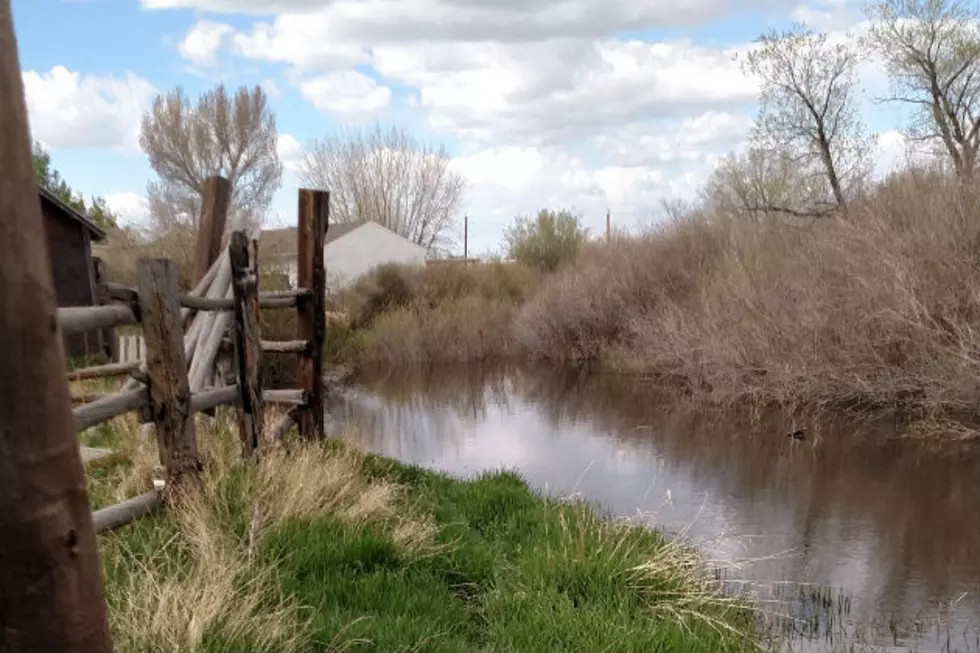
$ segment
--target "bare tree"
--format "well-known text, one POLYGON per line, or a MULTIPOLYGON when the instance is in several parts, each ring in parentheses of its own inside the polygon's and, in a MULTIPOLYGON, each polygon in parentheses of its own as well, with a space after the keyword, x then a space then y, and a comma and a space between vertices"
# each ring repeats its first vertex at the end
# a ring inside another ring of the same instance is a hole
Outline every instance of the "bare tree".
POLYGON ((377 126, 370 130, 360 131, 349 130, 312 142, 300 174, 308 186, 331 191, 331 216, 340 223, 375 221, 430 250, 450 245, 455 217, 461 205, 465 184, 462 176, 451 169, 449 156, 443 147, 436 148, 418 141, 397 128, 385 129, 377 126))
POLYGON ((149 185, 151 210, 155 217, 165 222, 181 222, 193 227, 199 217, 204 181, 210 176, 221 175, 229 180, 231 191, 230 210, 262 214, 281 184, 282 166, 277 153, 277 131, 275 117, 268 105, 267 96, 260 87, 240 87, 232 98, 221 84, 201 96, 194 107, 180 87, 156 98, 151 109, 142 119, 140 143, 159 179, 149 185))
POLYGON ((715 168, 701 192, 701 198, 705 205, 715 210, 736 213, 753 213, 778 212, 799 217, 817 217, 825 214, 836 205, 826 202, 824 171, 819 165, 807 164, 806 157, 796 156, 784 150, 773 150, 755 147, 741 153, 732 153, 723 158, 715 168))
POLYGON ((955 172, 961 178, 972 177, 975 171, 980 140, 980 39, 977 28, 980 13, 975 4, 960 0, 878 0, 867 7, 866 12, 873 23, 865 42, 884 59, 891 79, 892 95, 882 100, 910 104, 918 110, 909 131, 912 138, 918 142, 938 144, 951 161, 955 172))
MULTIPOLYGON (((825 34, 816 34, 799 25, 783 33, 771 32, 761 37, 759 47, 749 54, 745 69, 760 78, 762 87, 761 108, 754 135, 757 147, 789 153, 803 166, 818 165, 822 172, 827 196, 838 209, 845 210, 851 186, 862 182, 867 173, 872 139, 866 135, 858 113, 856 86, 857 49, 849 43, 831 43, 825 34)), ((789 207, 771 206, 769 211, 789 207)))

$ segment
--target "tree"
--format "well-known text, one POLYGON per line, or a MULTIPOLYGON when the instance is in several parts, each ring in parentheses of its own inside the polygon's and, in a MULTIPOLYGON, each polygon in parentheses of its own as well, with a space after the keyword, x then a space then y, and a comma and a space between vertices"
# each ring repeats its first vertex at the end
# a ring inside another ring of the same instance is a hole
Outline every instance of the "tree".
POLYGON ((451 244, 454 221, 462 202, 465 186, 464 179, 451 168, 449 155, 443 147, 436 148, 415 139, 397 128, 385 129, 377 126, 365 131, 345 130, 335 135, 313 141, 302 167, 301 175, 307 186, 331 191, 331 217, 338 223, 374 221, 431 250, 451 244))
POLYGON ((776 151, 755 147, 741 153, 732 153, 723 158, 714 169, 701 193, 701 198, 708 207, 719 211, 752 213, 771 210, 801 217, 812 217, 822 215, 828 210, 824 190, 824 174, 820 166, 808 166, 786 150, 776 151))
POLYGON ((516 217, 513 224, 505 230, 504 237, 509 256, 520 263, 549 272, 555 270, 559 265, 575 256, 587 236, 587 231, 582 227, 580 217, 566 210, 541 209, 535 217, 523 216, 516 217))
POLYGON ((976 169, 980 137, 980 46, 976 23, 980 16, 975 3, 967 3, 962 0, 878 0, 865 9, 873 24, 864 42, 884 59, 891 80, 892 95, 881 100, 908 104, 916 109, 915 119, 909 129, 912 139, 922 143, 938 143, 951 160, 955 173, 961 178, 972 177, 976 169))
POLYGON ((39 142, 35 142, 32 147, 33 168, 37 185, 44 187, 68 205, 84 215, 88 215, 97 225, 104 229, 117 228, 117 218, 108 206, 104 198, 100 197, 93 197, 88 207, 81 194, 75 192, 52 166, 50 154, 39 142))
POLYGON ((200 211, 204 182, 209 177, 220 175, 228 178, 231 190, 230 211, 246 211, 259 216, 267 208, 282 181, 282 166, 277 153, 278 134, 275 117, 268 105, 267 95, 260 87, 241 87, 231 97, 223 84, 203 94, 193 106, 181 87, 155 98, 152 107, 142 119, 139 143, 159 179, 147 188, 152 211, 156 218, 157 209, 166 208, 165 221, 177 220, 189 226, 196 226, 200 211))
MULTIPOLYGON (((745 69, 761 79, 761 107, 754 134, 755 147, 789 153, 803 167, 815 165, 822 169, 825 194, 840 210, 846 210, 849 193, 853 185, 861 183, 866 176, 872 140, 866 136, 858 114, 856 86, 857 49, 848 43, 831 43, 825 34, 816 34, 798 25, 783 33, 771 32, 761 36, 758 48, 749 54, 745 69)), ((765 206, 758 209, 780 211, 791 207, 765 206)))

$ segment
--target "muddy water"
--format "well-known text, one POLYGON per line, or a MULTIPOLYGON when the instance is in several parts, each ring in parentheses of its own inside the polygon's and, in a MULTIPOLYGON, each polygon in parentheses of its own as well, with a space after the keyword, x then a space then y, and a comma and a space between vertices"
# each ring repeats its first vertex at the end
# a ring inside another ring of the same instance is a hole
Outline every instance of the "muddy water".
POLYGON ((575 494, 618 516, 631 517, 693 540, 727 569, 726 574, 773 612, 797 617, 782 623, 783 640, 797 650, 979 651, 980 645, 980 447, 928 446, 901 437, 895 423, 833 426, 796 422, 786 416, 713 415, 665 405, 652 388, 639 381, 544 369, 457 368, 364 376, 329 404, 332 428, 347 431, 361 448, 465 477, 490 469, 517 469, 537 490, 563 496, 575 494))

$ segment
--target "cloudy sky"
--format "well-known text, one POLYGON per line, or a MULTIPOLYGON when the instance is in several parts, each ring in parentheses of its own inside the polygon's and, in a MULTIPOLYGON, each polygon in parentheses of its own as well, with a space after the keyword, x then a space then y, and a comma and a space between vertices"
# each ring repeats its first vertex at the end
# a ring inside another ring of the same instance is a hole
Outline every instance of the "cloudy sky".
MULTIPOLYGON (((756 110, 757 84, 739 71, 747 46, 768 28, 783 28, 795 20, 838 34, 861 28, 858 3, 846 0, 648 0, 611 2, 607 0, 12 0, 33 136, 50 148, 55 165, 71 185, 87 195, 102 194, 129 220, 139 220, 150 169, 137 144, 140 117, 156 93, 180 85, 195 95, 221 80, 229 85, 262 84, 270 94, 280 130, 280 153, 289 170, 272 206, 270 221, 279 224, 294 220, 298 180, 293 172, 304 143, 344 125, 395 124, 426 140, 445 144, 468 183, 465 211, 470 217, 471 252, 493 251, 512 216, 546 206, 572 207, 582 212, 589 227, 601 230, 607 208, 616 224, 632 227, 657 217, 662 200, 691 198, 719 156, 742 145, 756 110)), ((902 116, 871 101, 888 89, 882 70, 870 61, 861 72, 866 83, 865 120, 879 136, 878 169, 883 172, 900 162, 902 116)))

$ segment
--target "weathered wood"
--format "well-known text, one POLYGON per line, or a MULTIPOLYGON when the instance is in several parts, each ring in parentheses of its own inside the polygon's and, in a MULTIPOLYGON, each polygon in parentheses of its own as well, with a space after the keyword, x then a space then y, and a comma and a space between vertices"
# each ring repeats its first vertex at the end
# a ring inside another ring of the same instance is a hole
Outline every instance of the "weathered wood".
POLYGON ((83 404, 92 403, 106 398, 113 395, 109 393, 81 393, 77 394, 73 393, 70 398, 72 404, 83 404))
POLYGON ((178 272, 174 262, 163 259, 144 259, 139 262, 138 285, 141 311, 144 318, 143 331, 147 349, 146 361, 149 380, 149 396, 161 462, 166 470, 168 491, 179 489, 181 485, 196 478, 200 469, 193 416, 190 409, 190 393, 187 364, 185 359, 178 294, 178 272))
POLYGON ((67 334, 84 332, 131 324, 139 323, 138 317, 129 306, 122 304, 110 304, 101 306, 69 307, 61 307, 57 309, 57 319, 63 333, 67 334))
POLYGON ((298 413, 301 409, 297 407, 290 410, 278 420, 272 428, 270 436, 274 442, 281 441, 290 430, 298 425, 298 413))
MULTIPOLYGON (((199 311, 230 311, 234 309, 234 298, 219 298, 197 297, 189 295, 182 295, 180 300, 183 307, 199 311)), ((271 293, 263 293, 259 295, 258 300, 259 307, 263 309, 280 309, 296 307, 299 299, 308 296, 308 292, 290 292, 289 294, 271 293)))
POLYGON ((148 515, 155 511, 161 504, 161 495, 156 489, 143 494, 123 501, 117 504, 97 510, 92 515, 95 531, 101 533, 121 527, 137 519, 148 515))
POLYGON ((0 0, 0 344, 0 518, 0 649, 11 652, 112 653, 102 585, 102 578, 83 468, 72 421, 63 344, 59 331, 51 267, 31 156, 23 83, 9 0, 0 0))
POLYGON ((195 284, 206 276, 211 267, 217 260, 221 251, 221 246, 226 224, 230 195, 230 184, 228 180, 219 176, 214 176, 205 180, 203 187, 201 213, 198 228, 195 252, 193 279, 195 284))
POLYGON ((68 372, 67 379, 69 382, 89 379, 104 378, 127 375, 136 372, 139 367, 139 362, 129 362, 127 363, 115 363, 103 365, 87 367, 68 372))
POLYGON ((297 306, 297 339, 311 342, 309 351, 298 354, 298 385, 308 393, 309 402, 299 416, 299 431, 302 438, 309 439, 321 439, 325 437, 323 407, 323 381, 322 376, 323 348, 326 330, 325 295, 324 238, 328 227, 329 207, 329 192, 319 190, 300 189, 297 237, 297 286, 310 289, 311 294, 301 299, 297 306))
POLYGON ((309 351, 311 344, 309 341, 302 340, 286 341, 270 341, 262 340, 261 345, 262 351, 273 353, 305 353, 309 351))
POLYGON ((237 385, 231 385, 226 387, 210 389, 199 393, 192 394, 190 405, 191 411, 195 413, 208 411, 219 406, 232 404, 237 402, 239 398, 239 393, 237 385))
POLYGON ((121 459, 120 454, 112 450, 103 448, 95 448, 82 446, 80 449, 81 458, 86 469, 91 469, 103 467, 121 459))
POLYGON ((100 296, 108 302, 118 302, 133 306, 138 305, 138 294, 135 289, 121 284, 110 282, 104 282, 100 285, 101 289, 100 296))
POLYGON ((243 448, 245 458, 257 451, 264 427, 262 356, 261 336, 259 322, 257 253, 257 241, 251 241, 243 231, 236 231, 231 234, 229 253, 232 269, 232 284, 235 302, 235 359, 240 399, 236 407, 239 426, 239 433, 243 448))
POLYGON ((307 391, 298 389, 275 389, 273 390, 267 390, 263 391, 262 396, 263 400, 268 403, 289 404, 300 406, 305 406, 309 404, 309 395, 307 391))
POLYGON ((113 394, 93 402, 82 405, 72 410, 75 430, 79 432, 123 414, 138 410, 147 405, 149 398, 145 388, 113 394))

